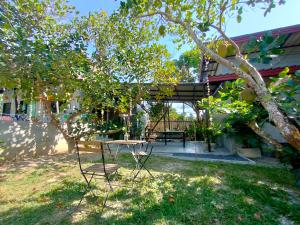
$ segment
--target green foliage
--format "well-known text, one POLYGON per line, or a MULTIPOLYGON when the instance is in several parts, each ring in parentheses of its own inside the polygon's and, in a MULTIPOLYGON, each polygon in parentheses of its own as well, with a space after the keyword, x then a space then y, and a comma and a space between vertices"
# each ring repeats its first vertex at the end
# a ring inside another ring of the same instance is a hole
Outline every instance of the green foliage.
POLYGON ((299 99, 300 91, 300 71, 296 71, 295 74, 289 74, 289 69, 285 68, 279 75, 278 77, 273 77, 269 79, 272 81, 269 86, 269 89, 272 94, 272 95, 276 100, 279 106, 288 116, 299 124, 300 124, 300 103, 299 99))
POLYGON ((291 165, 293 169, 300 169, 300 153, 296 150, 292 148, 289 146, 285 146, 280 153, 279 158, 281 161, 282 162, 286 164, 290 164, 291 165))
POLYGON ((201 60, 201 55, 199 50, 195 49, 193 50, 187 51, 185 52, 181 55, 180 56, 178 60, 175 60, 175 64, 176 66, 180 71, 180 82, 195 82, 197 79, 197 75, 199 72, 199 64, 201 60))
POLYGON ((140 111, 138 112, 132 116, 131 120, 132 125, 131 130, 131 135, 137 139, 139 139, 140 138, 145 127, 145 125, 141 119, 145 113, 146 112, 140 111))
POLYGON ((9 89, 16 88, 25 100, 30 101, 33 97, 38 97, 42 94, 45 96, 54 96, 55 99, 63 100, 68 100, 70 95, 79 84, 77 77, 81 70, 85 68, 87 63, 86 52, 86 46, 82 37, 77 30, 77 23, 76 18, 66 23, 60 22, 73 13, 73 7, 68 6, 65 1, 60 1, 52 2, 47 0, 41 1, 30 0, 28 1, 1 1, 0 30, 1 43, 0 48, 1 53, 0 58, 0 80, 2 85, 9 89))
POLYGON ((242 95, 243 91, 247 90, 247 86, 244 80, 238 79, 232 82, 226 82, 223 88, 219 92, 217 97, 209 96, 211 97, 203 99, 199 103, 199 107, 209 110, 213 118, 218 115, 222 114, 225 118, 220 121, 214 119, 211 121, 212 133, 218 136, 219 135, 225 133, 233 133, 236 138, 237 136, 237 141, 246 146, 252 146, 257 147, 259 144, 256 134, 250 134, 253 132, 248 132, 247 131, 245 135, 244 129, 240 130, 240 124, 246 124, 252 121, 256 121, 263 122, 268 118, 268 114, 260 104, 260 103, 256 101, 250 102, 242 99, 242 95), (238 133, 243 133, 243 135, 238 135, 238 133))
POLYGON ((150 108, 150 115, 149 115, 151 119, 151 120, 155 121, 159 120, 162 115, 163 115, 165 108, 163 103, 159 103, 152 105, 150 108))
POLYGON ((195 121, 189 125, 186 131, 188 137, 193 138, 192 141, 195 137, 197 141, 204 141, 206 138, 206 125, 204 123, 200 123, 197 121, 195 121))
POLYGON ((128 0, 126 1, 121 1, 120 8, 121 13, 135 17, 142 15, 157 16, 161 15, 165 18, 157 20, 156 18, 150 21, 153 25, 153 30, 157 30, 164 37, 167 33, 177 37, 173 40, 180 45, 179 47, 188 42, 192 43, 194 41, 185 29, 185 26, 189 26, 194 30, 195 30, 198 36, 201 41, 209 42, 213 40, 215 41, 219 39, 219 37, 211 32, 214 30, 213 26, 223 28, 228 18, 235 16, 238 22, 241 22, 243 12, 249 8, 261 8, 266 13, 267 13, 278 4, 283 4, 284 2, 280 0, 276 1, 277 0, 268 1, 270 0, 253 0, 249 1, 235 0, 230 1, 218 0, 200 0, 202 1, 194 0, 183 1, 167 0, 155 1, 141 0, 128 0), (162 25, 157 29, 157 21, 159 21, 162 25))
MULTIPOLYGON (((91 13, 86 17, 78 17, 75 9, 64 0, 46 0, 12 1, 6 0, 0 2, 0 79, 1 85, 8 89, 15 89, 18 95, 28 102, 34 101, 40 98, 47 104, 53 101, 64 102, 60 106, 61 112, 67 109, 69 101, 76 99, 80 104, 80 112, 88 115, 94 120, 101 121, 96 112, 110 108, 114 108, 118 112, 126 113, 134 104, 147 96, 149 88, 143 84, 148 83, 153 86, 163 83, 170 83, 175 84, 177 81, 176 68, 169 58, 169 54, 166 47, 152 42, 158 35, 149 28, 149 22, 136 19, 129 19, 118 14, 108 16, 105 12, 91 13)), ((80 117, 75 117, 79 120, 75 124, 91 124, 90 122, 81 120, 80 117)))
POLYGON ((199 106, 208 110, 212 113, 221 113, 228 114, 228 117, 226 118, 225 127, 230 127, 230 121, 233 121, 237 119, 246 123, 256 119, 258 115, 256 114, 261 110, 256 110, 253 103, 249 103, 241 98, 241 93, 246 89, 245 81, 241 79, 237 79, 236 81, 232 82, 226 82, 224 88, 218 93, 220 97, 215 97, 211 96, 202 100, 199 104, 199 106))
POLYGON ((258 55, 253 56, 255 57, 250 57, 250 62, 257 63, 269 64, 273 58, 284 53, 284 50, 281 48, 287 37, 286 35, 282 35, 275 37, 273 36, 271 32, 267 32, 261 37, 263 38, 258 39, 254 37, 248 41, 248 43, 244 46, 244 50, 249 53, 251 53, 257 51, 258 55))
POLYGON ((248 127, 242 122, 238 120, 233 121, 232 119, 231 124, 232 129, 228 132, 232 137, 233 137, 236 142, 244 148, 261 148, 263 145, 262 139, 248 127))

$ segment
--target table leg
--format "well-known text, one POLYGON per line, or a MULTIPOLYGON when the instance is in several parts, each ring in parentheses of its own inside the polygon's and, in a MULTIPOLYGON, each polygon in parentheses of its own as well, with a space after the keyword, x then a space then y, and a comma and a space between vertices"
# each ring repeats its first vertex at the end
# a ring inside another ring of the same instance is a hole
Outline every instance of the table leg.
POLYGON ((167 145, 167 133, 166 132, 164 133, 165 139, 165 145, 167 145))

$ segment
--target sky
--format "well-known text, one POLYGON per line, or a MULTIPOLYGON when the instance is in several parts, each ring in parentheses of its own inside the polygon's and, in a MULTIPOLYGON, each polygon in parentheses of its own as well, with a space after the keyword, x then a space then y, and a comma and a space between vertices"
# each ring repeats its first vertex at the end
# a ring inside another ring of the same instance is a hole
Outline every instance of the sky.
MULTIPOLYGON (((300 0, 287 0, 285 5, 278 6, 274 9, 265 17, 263 15, 263 11, 259 9, 247 9, 247 11, 244 11, 243 18, 241 23, 236 22, 235 18, 230 19, 227 25, 226 32, 230 37, 246 34, 267 30, 288 26, 298 24, 300 23, 300 0)), ((119 7, 119 0, 70 0, 70 4, 75 6, 81 15, 88 15, 90 11, 94 11, 105 10, 109 14, 110 14, 119 7)), ((182 52, 188 50, 188 46, 184 46, 182 49, 178 50, 175 47, 172 42, 171 37, 166 37, 161 43, 166 45, 171 54, 171 58, 178 58, 182 52)))
MULTIPOLYGON (((262 10, 258 9, 249 9, 243 13, 242 21, 241 23, 237 23, 235 18, 230 19, 227 24, 226 31, 227 35, 232 37, 267 30, 299 24, 300 24, 300 0, 287 0, 285 5, 278 6, 274 9, 265 17, 262 10)), ((109 14, 110 14, 119 7, 119 1, 113 0, 70 0, 70 4, 75 6, 81 15, 88 15, 90 11, 94 11, 105 10, 109 14)), ((166 45, 168 49, 171 54, 171 58, 175 59, 179 57, 183 52, 189 49, 189 46, 185 46, 179 50, 176 47, 172 42, 171 37, 166 36, 160 43, 166 45)), ((180 114, 182 111, 182 106, 179 105, 175 107, 180 114)), ((189 114, 193 110, 185 108, 187 109, 185 111, 189 114)))

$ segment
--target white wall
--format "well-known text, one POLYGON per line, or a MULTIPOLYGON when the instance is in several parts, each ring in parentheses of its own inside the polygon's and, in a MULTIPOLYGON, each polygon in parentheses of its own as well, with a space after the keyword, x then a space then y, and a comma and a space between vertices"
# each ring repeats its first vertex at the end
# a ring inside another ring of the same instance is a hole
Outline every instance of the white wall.
POLYGON ((50 154, 63 153, 68 151, 68 146, 61 133, 52 125, 48 123, 34 123, 26 121, 19 121, 15 122, 7 121, 0 121, 0 141, 4 141, 4 150, 0 150, 0 157, 11 160, 26 157, 33 157, 41 155, 46 155, 50 154))

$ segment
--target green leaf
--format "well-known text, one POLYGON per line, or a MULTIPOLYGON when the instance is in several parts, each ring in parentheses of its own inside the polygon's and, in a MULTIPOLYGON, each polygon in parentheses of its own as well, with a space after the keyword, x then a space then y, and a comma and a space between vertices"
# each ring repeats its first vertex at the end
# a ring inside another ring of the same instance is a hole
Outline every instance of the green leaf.
POLYGON ((286 77, 289 72, 289 67, 285 67, 284 70, 279 73, 279 77, 282 78, 286 77))
POLYGON ((290 79, 287 81, 287 85, 291 87, 293 87, 297 84, 292 80, 294 79, 290 79))
POLYGON ((211 25, 207 22, 203 23, 201 23, 198 25, 198 29, 203 32, 205 32, 209 31, 209 26, 211 25))
POLYGON ((243 12, 243 8, 241 6, 238 10, 238 14, 241 15, 243 12))
POLYGON ((237 15, 237 21, 239 24, 242 20, 242 17, 239 15, 237 15))
POLYGON ((163 36, 165 36, 166 32, 166 27, 163 25, 162 24, 159 28, 159 30, 158 30, 160 35, 163 36))

